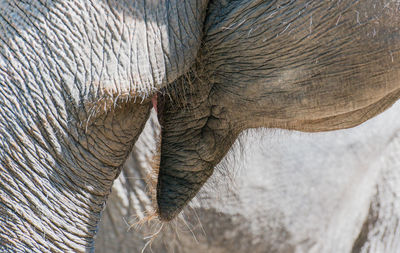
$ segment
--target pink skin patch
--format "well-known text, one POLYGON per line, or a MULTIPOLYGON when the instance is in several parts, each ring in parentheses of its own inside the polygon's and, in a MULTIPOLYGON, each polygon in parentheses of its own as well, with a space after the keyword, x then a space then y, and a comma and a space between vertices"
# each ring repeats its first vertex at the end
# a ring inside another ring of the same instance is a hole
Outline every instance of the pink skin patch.
POLYGON ((160 113, 162 114, 163 111, 164 102, 163 97, 158 98, 158 96, 156 93, 151 99, 152 105, 157 114, 157 117, 160 125, 162 126, 163 121, 162 120, 162 115, 161 116, 160 113), (160 98, 160 102, 159 100, 160 98))
POLYGON ((157 105, 157 98, 158 100, 157 95, 156 93, 152 98, 151 100, 152 102, 153 107, 158 114, 157 105))

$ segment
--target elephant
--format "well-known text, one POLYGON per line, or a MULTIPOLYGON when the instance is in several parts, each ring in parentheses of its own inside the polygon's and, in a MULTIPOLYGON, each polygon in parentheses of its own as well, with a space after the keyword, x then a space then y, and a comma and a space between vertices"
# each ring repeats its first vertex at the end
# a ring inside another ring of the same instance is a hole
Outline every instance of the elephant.
POLYGON ((263 1, 220 1, 192 0, 188 1, 120 0, 38 0, 32 1, 0 0, 0 164, 0 251, 31 252, 93 251, 99 221, 111 188, 149 116, 152 105, 156 109, 161 126, 160 163, 156 188, 156 214, 163 223, 175 218, 206 182, 241 132, 249 128, 267 127, 313 132, 334 130, 356 126, 390 107, 399 98, 399 20, 397 1, 388 0, 328 1, 285 0, 263 1))
MULTIPOLYGON (((400 206, 397 202, 400 184, 399 160, 400 144, 400 103, 396 103, 393 107, 371 120, 355 128, 331 132, 309 134, 300 132, 276 131, 250 131, 240 136, 227 156, 217 167, 210 180, 180 217, 170 227, 166 227, 143 252, 168 253, 196 253, 283 252, 333 253, 338 252, 378 252, 387 253, 400 251, 398 234, 400 215, 400 206), (226 172, 231 177, 226 181, 226 172)), ((136 217, 143 217, 151 207, 151 196, 146 196, 145 175, 152 170, 151 158, 157 154, 156 150, 159 128, 154 112, 135 145, 133 152, 127 162, 120 177, 116 180, 104 214, 96 241, 97 252, 142 252, 148 240, 143 238, 159 229, 159 225, 144 226, 140 227, 134 225, 137 221, 136 217)))

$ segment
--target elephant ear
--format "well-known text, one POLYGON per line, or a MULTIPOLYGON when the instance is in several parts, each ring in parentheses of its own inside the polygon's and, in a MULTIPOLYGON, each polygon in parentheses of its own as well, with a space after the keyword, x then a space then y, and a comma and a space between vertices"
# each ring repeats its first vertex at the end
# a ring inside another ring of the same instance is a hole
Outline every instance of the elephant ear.
POLYGON ((212 174, 216 166, 230 148, 236 138, 239 131, 229 128, 228 120, 218 107, 212 105, 212 88, 210 83, 205 81, 208 74, 202 71, 202 65, 194 67, 195 71, 179 79, 166 89, 165 95, 159 95, 157 101, 158 118, 161 125, 160 165, 159 169, 156 194, 157 200, 157 212, 161 220, 166 221, 172 220, 198 192, 212 174))
MULTIPOLYGON (((169 221, 176 217, 179 213, 186 205, 197 193, 211 175, 213 171, 213 165, 203 160, 194 152, 193 147, 200 145, 197 140, 179 134, 176 136, 173 130, 181 127, 177 126, 174 120, 171 120, 170 114, 179 115, 179 112, 165 111, 171 108, 171 104, 162 99, 163 101, 158 103, 158 118, 162 128, 160 151, 161 151, 156 192, 157 208, 157 212, 161 221, 169 221)), ((193 133, 193 131, 188 131, 195 136, 202 135, 199 133, 193 133)), ((195 132, 201 132, 200 128, 195 132)))

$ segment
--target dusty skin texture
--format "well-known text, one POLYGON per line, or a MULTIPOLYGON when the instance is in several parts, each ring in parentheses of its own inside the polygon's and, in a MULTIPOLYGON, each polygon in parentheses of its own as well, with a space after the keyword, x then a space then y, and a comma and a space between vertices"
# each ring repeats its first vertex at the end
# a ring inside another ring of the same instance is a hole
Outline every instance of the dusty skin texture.
POLYGON ((173 81, 187 70, 194 61, 200 42, 200 37, 205 11, 205 1, 171 1, 160 3, 152 0, 134 1, 127 0, 109 1, 96 0, 92 1, 80 0, 61 1, 39 0, 32 1, 10 0, 0 0, 0 251, 11 252, 85 252, 94 250, 94 239, 103 208, 111 187, 148 117, 151 105, 149 96, 156 90, 173 81))
POLYGON ((94 251, 94 239, 103 208, 112 186, 146 121, 151 107, 151 97, 158 91, 159 117, 163 125, 162 132, 160 171, 157 189, 158 214, 163 221, 173 219, 211 176, 214 167, 226 154, 240 132, 248 128, 261 127, 292 129, 307 131, 325 131, 355 126, 382 111, 397 100, 399 73, 399 27, 398 2, 389 0, 285 1, 238 0, 229 1, 79 0, 0 0, 0 246, 3 251, 68 252, 94 251))
MULTIPOLYGON (((166 226, 144 253, 166 253, 239 253, 244 252, 267 253, 348 253, 352 252, 377 253, 394 253, 400 251, 400 241, 398 235, 400 213, 398 198, 400 180, 398 173, 400 145, 400 104, 398 103, 382 114, 355 128, 331 132, 311 134, 296 132, 269 130, 254 130, 240 137, 225 160, 220 164, 206 186, 170 226, 166 226)), ((159 133, 154 120, 147 123, 123 172, 117 180, 103 216, 96 244, 97 252, 141 252, 147 240, 143 237, 156 233, 160 224, 128 227, 137 221, 136 217, 143 217, 144 211, 151 206, 143 178, 150 167, 149 161, 155 149, 154 136, 159 133)))

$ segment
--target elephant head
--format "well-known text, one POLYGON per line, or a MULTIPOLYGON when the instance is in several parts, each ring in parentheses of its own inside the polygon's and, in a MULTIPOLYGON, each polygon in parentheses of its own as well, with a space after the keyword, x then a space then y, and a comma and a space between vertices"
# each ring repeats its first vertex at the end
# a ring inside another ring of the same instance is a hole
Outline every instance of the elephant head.
POLYGON ((165 95, 158 98, 158 112, 162 130, 161 159, 157 190, 158 212, 162 220, 172 220, 195 195, 213 172, 214 166, 221 160, 241 131, 250 128, 264 127, 288 129, 311 132, 332 130, 353 127, 381 112, 394 103, 400 95, 400 24, 399 13, 395 2, 371 1, 239 1, 223 2, 213 1, 209 6, 205 23, 203 42, 195 63, 187 74, 177 80, 164 91, 165 95))

